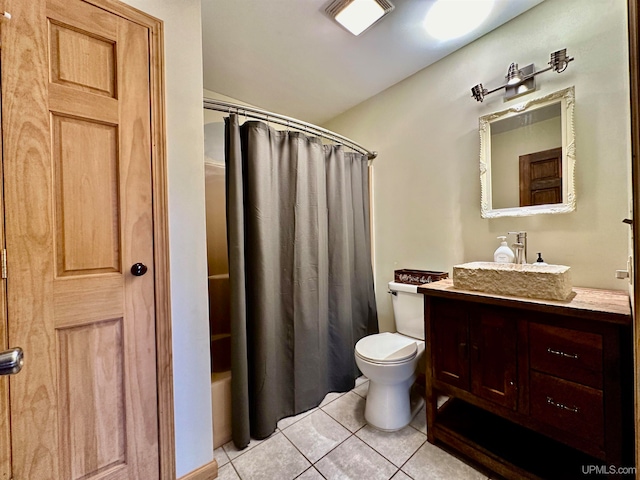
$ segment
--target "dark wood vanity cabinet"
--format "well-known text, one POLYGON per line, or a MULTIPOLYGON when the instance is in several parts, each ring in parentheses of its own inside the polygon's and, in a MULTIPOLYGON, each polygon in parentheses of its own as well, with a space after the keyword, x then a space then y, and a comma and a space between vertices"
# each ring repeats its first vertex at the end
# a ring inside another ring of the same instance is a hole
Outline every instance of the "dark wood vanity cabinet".
POLYGON ((433 340, 433 373, 435 378, 447 384, 472 393, 477 396, 514 410, 517 404, 517 367, 516 354, 517 334, 514 322, 501 312, 497 312, 486 308, 469 309, 467 305, 454 302, 435 302, 433 306, 433 314, 436 321, 432 322, 429 332, 433 340))
POLYGON ((575 297, 566 302, 548 301, 496 296, 453 289, 450 279, 419 287, 425 298, 427 432, 429 441, 456 450, 471 460, 506 478, 580 478, 589 466, 603 465, 621 467, 633 465, 633 446, 631 320, 628 296, 624 292, 574 288, 575 297))

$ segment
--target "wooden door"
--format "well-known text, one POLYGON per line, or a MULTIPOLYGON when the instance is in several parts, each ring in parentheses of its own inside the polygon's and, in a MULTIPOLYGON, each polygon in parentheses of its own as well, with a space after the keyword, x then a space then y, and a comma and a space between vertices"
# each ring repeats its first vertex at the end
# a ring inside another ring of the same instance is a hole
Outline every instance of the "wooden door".
MULTIPOLYGON (((0 480, 11 480, 11 474, 10 423, 9 400, 9 376, 0 376, 0 480)), ((9 348, 8 341, 6 310, 6 280, 0 277, 0 352, 9 348)), ((5 243, 4 226, 4 222, 0 222, 0 250, 4 248, 5 243)), ((2 214, 3 196, 2 187, 0 190, 0 218, 2 214)), ((0 128, 0 153, 2 150, 2 137, 0 128)), ((0 163, 0 178, 2 178, 2 168, 0 163)), ((0 102, 0 126, 1 124, 1 100, 0 102)), ((0 33, 3 28, 0 23, 0 33)), ((0 61, 0 70, 2 66, 0 61)))
POLYGON ((69 479, 153 479, 159 477, 156 366, 152 190, 151 165, 149 32, 145 27, 80 0, 9 0, 5 6, 13 18, 2 27, 2 78, 6 244, 8 255, 7 293, 9 344, 25 350, 25 366, 20 373, 10 378, 12 472, 14 480, 69 479), (135 277, 129 268, 137 262, 148 266, 147 274, 135 277))
POLYGON ((635 461, 636 469, 640 472, 640 331, 637 324, 640 308, 640 222, 638 218, 640 214, 640 5, 638 0, 628 0, 629 44, 630 84, 631 134, 631 150, 632 154, 631 171, 632 206, 631 219, 631 250, 629 254, 630 283, 629 287, 633 319, 634 383, 635 461))
POLYGON ((472 393, 480 397, 511 409, 515 410, 517 405, 517 360, 516 355, 517 333, 516 324, 513 315, 509 316, 499 313, 495 309, 487 310, 480 308, 475 311, 470 323, 471 351, 470 359, 472 384, 472 393))
POLYGON ((469 336, 469 323, 467 311, 458 304, 434 300, 431 317, 432 321, 431 325, 433 365, 435 378, 453 386, 464 389, 469 391, 469 359, 468 354, 469 336))
POLYGON ((556 148, 548 150, 537 152, 530 154, 519 156, 520 188, 520 206, 526 206, 562 203, 562 148, 556 148))

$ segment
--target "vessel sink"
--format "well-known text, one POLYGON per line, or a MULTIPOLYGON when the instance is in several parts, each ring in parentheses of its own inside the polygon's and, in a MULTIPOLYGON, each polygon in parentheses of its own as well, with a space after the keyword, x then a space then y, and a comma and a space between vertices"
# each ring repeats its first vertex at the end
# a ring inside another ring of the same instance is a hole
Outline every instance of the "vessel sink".
POLYGON ((539 299, 558 300, 568 300, 572 294, 572 286, 570 272, 570 267, 562 265, 554 265, 538 266, 534 264, 527 264, 523 265, 510 263, 478 262, 472 262, 453 266, 453 286, 460 289, 477 291, 500 295, 505 295, 539 299))

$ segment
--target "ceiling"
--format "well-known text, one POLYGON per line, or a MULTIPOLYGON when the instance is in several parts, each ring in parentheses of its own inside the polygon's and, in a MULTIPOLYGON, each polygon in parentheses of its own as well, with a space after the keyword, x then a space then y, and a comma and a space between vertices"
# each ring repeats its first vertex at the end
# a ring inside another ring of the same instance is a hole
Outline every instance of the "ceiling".
MULTIPOLYGON (((538 4, 544 0, 497 0, 488 18, 476 31, 454 40, 440 41, 429 36, 422 26, 422 21, 435 0, 392 0, 395 10, 357 38, 325 15, 324 10, 331 0, 202 0, 203 66, 204 88, 268 110, 317 124, 321 124, 384 90, 478 38, 538 4)), ((460 4, 460 11, 464 13, 464 3, 472 0, 451 0, 460 4)))

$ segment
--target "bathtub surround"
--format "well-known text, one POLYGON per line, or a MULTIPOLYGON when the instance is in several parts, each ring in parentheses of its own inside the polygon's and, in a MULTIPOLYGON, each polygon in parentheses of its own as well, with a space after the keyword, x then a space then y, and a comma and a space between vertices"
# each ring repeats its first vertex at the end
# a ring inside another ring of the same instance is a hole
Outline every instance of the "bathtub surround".
POLYGON ((227 212, 231 309, 233 440, 238 449, 246 447, 251 438, 265 438, 275 431, 278 420, 316 407, 328 392, 350 390, 359 374, 353 356, 353 345, 362 337, 377 330, 369 231, 368 165, 366 155, 344 151, 342 146, 323 145, 318 137, 309 137, 300 132, 278 131, 261 122, 249 121, 240 126, 237 115, 231 114, 226 123, 227 212))

